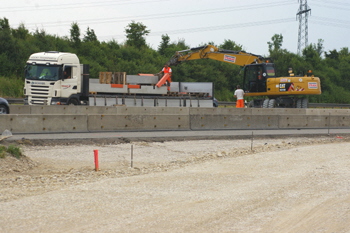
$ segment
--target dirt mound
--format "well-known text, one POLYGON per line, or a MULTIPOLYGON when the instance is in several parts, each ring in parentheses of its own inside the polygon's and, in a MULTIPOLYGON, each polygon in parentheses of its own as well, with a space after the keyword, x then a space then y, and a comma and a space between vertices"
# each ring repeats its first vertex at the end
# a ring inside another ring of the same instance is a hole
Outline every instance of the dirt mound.
POLYGON ((26 156, 24 155, 19 158, 16 158, 10 155, 8 155, 4 157, 6 158, 0 158, 0 174, 3 175, 14 173, 18 173, 26 171, 32 169, 37 166, 37 163, 32 160, 26 156))

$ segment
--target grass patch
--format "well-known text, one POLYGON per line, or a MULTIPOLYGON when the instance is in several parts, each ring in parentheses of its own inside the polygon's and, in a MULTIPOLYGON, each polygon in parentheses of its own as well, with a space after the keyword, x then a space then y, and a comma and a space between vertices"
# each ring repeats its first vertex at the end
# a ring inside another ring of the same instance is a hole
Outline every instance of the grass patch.
POLYGON ((0 146, 0 158, 5 158, 7 155, 12 156, 18 159, 23 156, 23 154, 20 148, 16 146, 12 145, 7 146, 9 147, 4 146, 0 146))
POLYGON ((23 93, 24 81, 22 78, 12 77, 6 77, 0 76, 0 84, 1 82, 0 89, 0 96, 3 97, 21 98, 23 97, 23 93))
POLYGON ((6 151, 8 149, 4 146, 0 146, 0 158, 5 158, 6 156, 6 151))

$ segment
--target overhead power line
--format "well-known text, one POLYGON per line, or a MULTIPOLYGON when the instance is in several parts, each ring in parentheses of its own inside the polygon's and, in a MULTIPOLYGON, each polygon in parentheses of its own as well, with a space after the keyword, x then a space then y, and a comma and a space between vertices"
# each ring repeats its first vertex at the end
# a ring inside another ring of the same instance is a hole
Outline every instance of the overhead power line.
POLYGON ((350 11, 350 4, 343 6, 337 5, 333 5, 331 6, 325 5, 314 3, 312 4, 315 6, 324 7, 328 9, 330 8, 333 9, 339 10, 350 11))
MULTIPOLYGON (((329 5, 337 5, 346 6, 346 5, 350 6, 350 2, 349 4, 348 0, 345 1, 347 2, 343 1, 345 2, 338 1, 326 0, 319 0, 317 1, 322 2, 329 5)), ((316 2, 311 3, 314 5, 316 2)))
POLYGON ((350 23, 349 21, 337 20, 331 19, 320 17, 314 17, 309 21, 312 23, 319 24, 325 26, 340 27, 338 28, 350 29, 350 23))
MULTIPOLYGON (((165 34, 172 35, 177 34, 194 33, 208 31, 212 31, 228 29, 237 28, 249 27, 267 25, 283 23, 295 22, 295 18, 286 18, 284 19, 270 20, 264 21, 250 22, 246 23, 234 24, 225 25, 208 27, 204 27, 192 28, 176 30, 168 31, 164 31, 152 32, 148 35, 150 36, 157 36, 165 34)), ((100 36, 100 38, 120 38, 126 36, 124 35, 111 35, 107 36, 100 36)))
POLYGON ((133 0, 116 0, 112 1, 108 1, 92 2, 71 3, 67 4, 45 5, 29 5, 18 7, 2 7, 2 9, 0 9, 0 12, 26 11, 41 10, 39 11, 49 10, 56 9, 54 10, 60 9, 64 9, 81 8, 104 6, 109 7, 112 5, 121 5, 138 4, 165 1, 170 1, 168 0, 133 0))
MULTIPOLYGON (((93 19, 81 20, 77 20, 77 24, 88 25, 92 25, 110 23, 124 22, 134 20, 140 20, 140 21, 163 18, 170 18, 188 16, 220 13, 236 11, 245 10, 276 7, 277 6, 282 6, 294 4, 289 1, 282 1, 280 2, 273 2, 260 4, 241 6, 237 7, 215 8, 203 10, 198 10, 182 12, 167 13, 161 14, 156 14, 137 16, 116 17, 108 18, 93 19)), ((71 25, 72 21, 63 21, 57 22, 48 22, 32 23, 24 25, 30 27, 32 26, 41 25, 47 27, 54 27, 67 25, 71 25)), ((15 25, 18 26, 20 25, 15 25)))
POLYGON ((344 24, 350 26, 350 21, 348 20, 342 20, 338 19, 330 18, 325 17, 313 16, 313 18, 318 20, 328 22, 335 23, 344 24))

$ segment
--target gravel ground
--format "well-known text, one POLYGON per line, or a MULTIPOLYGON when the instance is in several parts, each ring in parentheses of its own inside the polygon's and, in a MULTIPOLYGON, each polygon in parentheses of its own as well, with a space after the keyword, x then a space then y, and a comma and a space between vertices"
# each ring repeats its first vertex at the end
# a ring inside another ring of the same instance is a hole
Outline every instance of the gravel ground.
POLYGON ((265 139, 172 141, 160 142, 142 142, 107 144, 102 143, 86 145, 73 144, 69 145, 33 145, 29 142, 19 144, 26 156, 20 160, 9 157, 0 160, 0 232, 350 232, 350 139, 346 137, 334 137, 265 139), (99 171, 94 171, 94 149, 99 151, 99 171), (131 149, 133 153, 133 167, 131 167, 131 149))

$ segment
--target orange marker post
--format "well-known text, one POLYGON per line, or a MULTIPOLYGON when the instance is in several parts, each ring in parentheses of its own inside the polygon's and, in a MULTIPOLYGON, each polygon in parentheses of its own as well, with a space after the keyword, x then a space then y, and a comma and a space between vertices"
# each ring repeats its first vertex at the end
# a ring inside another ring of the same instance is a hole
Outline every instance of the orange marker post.
POLYGON ((95 171, 98 171, 99 169, 98 153, 98 150, 94 150, 94 157, 95 167, 95 171))

